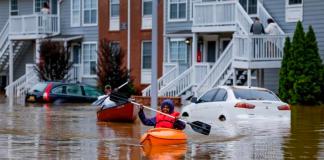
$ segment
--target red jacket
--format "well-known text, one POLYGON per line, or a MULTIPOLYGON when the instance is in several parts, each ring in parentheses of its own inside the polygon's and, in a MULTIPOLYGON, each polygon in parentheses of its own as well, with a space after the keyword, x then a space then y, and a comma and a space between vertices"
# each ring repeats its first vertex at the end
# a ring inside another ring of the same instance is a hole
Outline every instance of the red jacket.
MULTIPOLYGON (((173 128, 173 125, 175 121, 175 118, 172 118, 162 114, 158 113, 156 115, 156 126, 154 127, 159 128, 173 128)), ((176 117, 180 115, 180 113, 178 112, 174 112, 170 114, 171 116, 176 117)))

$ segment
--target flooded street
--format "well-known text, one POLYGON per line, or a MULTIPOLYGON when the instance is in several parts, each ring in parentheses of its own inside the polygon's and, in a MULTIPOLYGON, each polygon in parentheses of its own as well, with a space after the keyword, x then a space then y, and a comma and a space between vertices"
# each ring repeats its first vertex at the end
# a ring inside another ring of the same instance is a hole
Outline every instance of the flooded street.
POLYGON ((294 107, 292 113, 291 121, 262 120, 249 125, 236 125, 223 123, 213 126, 212 134, 208 136, 201 135, 193 132, 189 125, 186 129, 189 139, 187 145, 143 149, 139 144, 140 137, 149 127, 144 126, 137 120, 134 124, 126 123, 111 123, 97 122, 96 115, 96 107, 85 104, 41 105, 25 106, 17 105, 9 107, 3 100, 0 104, 0 158, 9 159, 129 159, 133 160, 140 159, 298 159, 302 158, 309 159, 324 159, 324 107, 294 107))

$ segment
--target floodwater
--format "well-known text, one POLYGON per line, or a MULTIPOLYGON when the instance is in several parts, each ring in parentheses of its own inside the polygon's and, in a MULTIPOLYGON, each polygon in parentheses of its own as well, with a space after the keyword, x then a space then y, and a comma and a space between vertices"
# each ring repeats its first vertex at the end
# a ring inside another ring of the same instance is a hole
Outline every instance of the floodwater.
POLYGON ((9 106, 4 100, 0 104, 0 159, 110 159, 127 159, 131 160, 144 159, 232 159, 324 159, 324 106, 320 107, 293 107, 291 121, 262 120, 249 125, 236 125, 224 123, 213 126, 212 135, 206 136, 194 133, 188 125, 186 131, 189 137, 188 143, 184 145, 144 149, 139 145, 139 138, 149 127, 143 126, 138 120, 134 124, 124 123, 111 123, 97 122, 96 117, 96 107, 87 104, 39 105, 25 106, 19 105, 9 106))

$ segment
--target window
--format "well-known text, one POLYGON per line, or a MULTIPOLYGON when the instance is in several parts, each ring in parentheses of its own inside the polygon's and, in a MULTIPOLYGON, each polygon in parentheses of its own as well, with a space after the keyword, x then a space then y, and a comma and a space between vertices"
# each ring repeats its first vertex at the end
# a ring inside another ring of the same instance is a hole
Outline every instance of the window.
POLYGON ((289 0, 289 5, 300 4, 302 4, 302 0, 289 0))
POLYGON ((110 17, 119 17, 120 1, 118 0, 110 0, 110 17))
POLYGON ((152 50, 152 46, 151 42, 150 42, 146 41, 148 42, 143 42, 142 45, 142 69, 151 69, 151 62, 152 50))
POLYGON ((83 24, 87 25, 96 24, 97 24, 97 0, 83 0, 83 24))
POLYGON ((33 1, 35 2, 35 12, 40 12, 42 7, 44 6, 42 5, 46 2, 48 2, 48 0, 37 0, 33 1))
POLYGON ((89 86, 83 86, 84 91, 86 96, 95 97, 102 96, 100 95, 104 94, 97 89, 93 87, 89 86))
POLYGON ((221 101, 226 101, 227 97, 227 91, 224 89, 219 89, 217 93, 213 99, 214 102, 221 101))
POLYGON ((257 14, 257 0, 239 0, 239 1, 242 6, 247 12, 249 14, 257 14))
POLYGON ((170 43, 170 60, 171 62, 175 62, 186 63, 187 61, 187 45, 184 40, 180 39, 182 40, 171 40, 170 43))
POLYGON ((285 14, 285 18, 286 22, 293 22, 302 21, 303 19, 303 1, 301 0, 286 0, 285 14))
POLYGON ((152 0, 143 0, 143 16, 151 16, 152 14, 152 0))
POLYGON ((67 85, 66 87, 66 91, 68 95, 82 96, 82 92, 80 86, 76 85, 67 85))
POLYGON ((260 100, 275 101, 279 101, 279 100, 276 96, 276 95, 271 92, 267 90, 258 90, 246 89, 234 88, 233 91, 236 98, 237 99, 254 100, 260 100))
POLYGON ((214 99, 216 92, 217 94, 218 89, 214 89, 212 90, 211 90, 207 92, 199 99, 198 103, 203 102, 210 102, 214 99))
POLYGON ((74 27, 80 26, 81 21, 79 20, 81 20, 80 16, 81 18, 81 0, 71 0, 71 26, 74 27))
POLYGON ((92 76, 96 75, 97 59, 97 53, 96 48, 97 50, 97 44, 95 43, 90 43, 88 42, 83 44, 83 71, 84 75, 91 76, 92 76))
POLYGON ((186 6, 187 0, 169 0, 169 20, 185 20, 186 18, 186 6))
POLYGON ((65 94, 65 88, 67 87, 63 86, 59 86, 54 88, 51 90, 51 93, 58 94, 65 94))
POLYGON ((18 15, 19 14, 18 11, 18 0, 10 0, 10 15, 14 16, 12 15, 18 15))

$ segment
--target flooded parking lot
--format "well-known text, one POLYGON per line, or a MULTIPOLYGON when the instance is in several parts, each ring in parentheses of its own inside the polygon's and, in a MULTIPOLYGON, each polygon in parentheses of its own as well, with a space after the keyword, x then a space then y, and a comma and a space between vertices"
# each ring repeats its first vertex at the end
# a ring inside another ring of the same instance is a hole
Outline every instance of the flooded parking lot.
POLYGON ((311 159, 324 159, 324 107, 294 107, 292 113, 291 121, 261 120, 249 125, 237 125, 222 123, 213 125, 212 135, 208 136, 201 135, 193 132, 188 125, 186 131, 189 137, 189 142, 185 145, 143 149, 139 144, 140 137, 149 127, 143 126, 138 120, 134 123, 113 123, 97 122, 96 117, 96 107, 85 104, 42 105, 35 105, 27 106, 19 105, 9 106, 4 100, 0 104, 0 158, 9 159, 130 159, 134 160, 139 159, 298 159, 302 158, 311 159))

